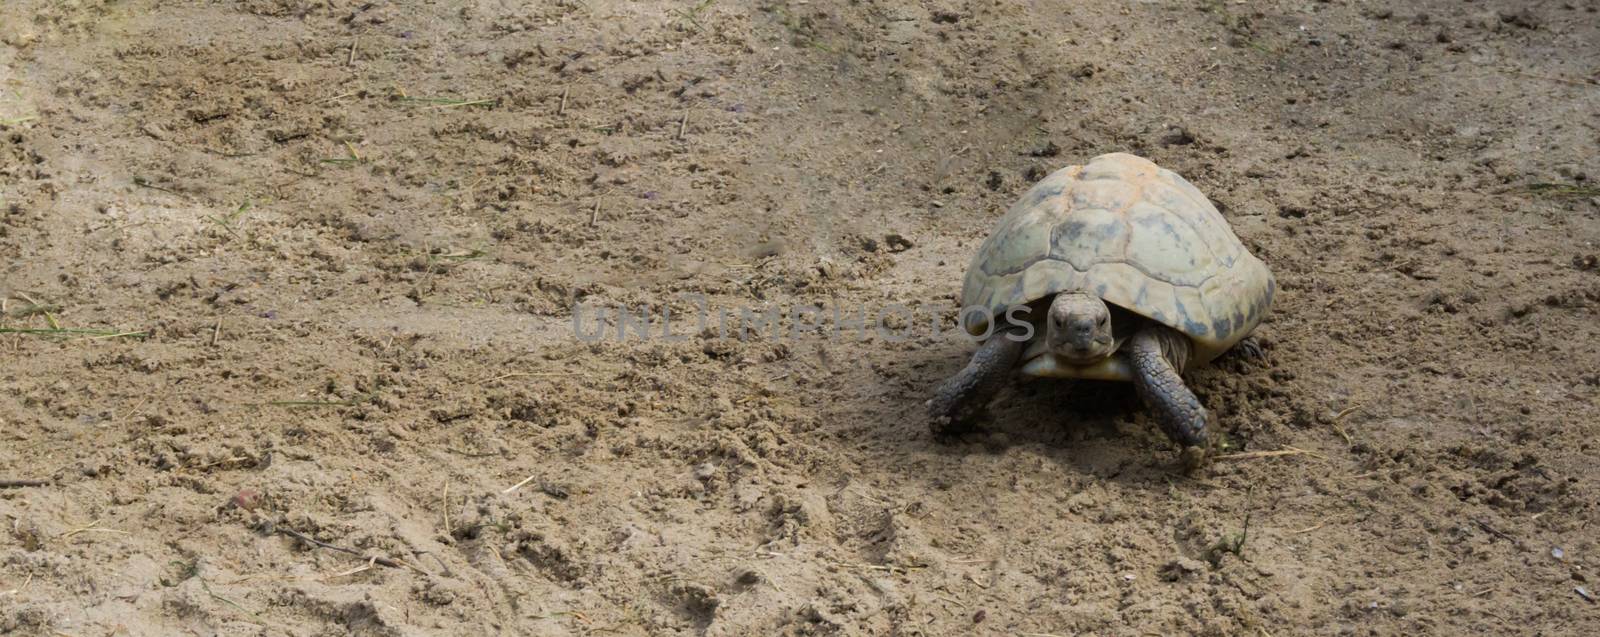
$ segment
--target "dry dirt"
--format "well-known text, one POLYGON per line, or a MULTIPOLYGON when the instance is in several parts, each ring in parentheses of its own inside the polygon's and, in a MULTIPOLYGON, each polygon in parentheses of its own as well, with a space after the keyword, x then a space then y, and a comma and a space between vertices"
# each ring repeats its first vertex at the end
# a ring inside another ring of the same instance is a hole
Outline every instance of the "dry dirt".
POLYGON ((0 15, 0 289, 8 299, 0 359, 0 478, 48 483, 0 490, 0 633, 55 635, 699 635, 1596 634, 1600 603, 1600 448, 1600 4, 1594 0, 1065 2, 680 1, 5 0, 0 15), (919 408, 934 384, 963 365, 973 346, 950 332, 963 266, 1001 211, 1043 172, 1109 151, 1136 152, 1184 175, 1215 200, 1244 241, 1276 271, 1282 293, 1262 329, 1266 361, 1230 356, 1190 376, 1238 455, 1187 477, 1127 385, 1024 382, 1001 394, 986 432, 943 444, 930 439, 919 408), (809 333, 738 340, 683 324, 698 293, 715 309, 910 309, 910 338, 809 333), (571 310, 673 306, 681 339, 579 340, 571 310))

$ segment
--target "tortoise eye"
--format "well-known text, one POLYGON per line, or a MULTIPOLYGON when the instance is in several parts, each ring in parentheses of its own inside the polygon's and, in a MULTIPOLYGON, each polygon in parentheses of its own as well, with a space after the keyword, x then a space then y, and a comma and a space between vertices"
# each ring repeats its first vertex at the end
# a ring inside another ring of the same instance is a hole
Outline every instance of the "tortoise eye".
POLYGON ((1104 327, 1108 324, 1109 320, 1109 315, 1103 315, 1099 320, 1098 324, 1100 327, 1104 327))

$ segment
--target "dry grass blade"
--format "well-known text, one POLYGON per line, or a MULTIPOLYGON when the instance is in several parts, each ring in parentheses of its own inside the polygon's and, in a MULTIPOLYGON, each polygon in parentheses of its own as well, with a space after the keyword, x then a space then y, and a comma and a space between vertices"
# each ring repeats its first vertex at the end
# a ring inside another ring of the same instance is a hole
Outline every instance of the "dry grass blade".
POLYGON ((0 334, 16 334, 62 336, 81 338, 103 339, 108 338, 146 338, 149 334, 143 331, 127 331, 72 328, 22 328, 0 327, 0 334))
POLYGON ((130 532, 113 529, 98 528, 99 520, 95 520, 87 525, 63 533, 57 536, 57 539, 68 539, 82 533, 93 532, 120 534, 128 535, 130 532))
POLYGON ((253 202, 247 199, 243 202, 232 212, 222 217, 210 216, 204 218, 212 222, 222 228, 236 238, 240 238, 236 228, 236 222, 240 216, 246 212, 253 206, 253 202))
POLYGON ((493 106, 498 103, 498 99, 467 99, 445 98, 407 97, 401 97, 400 101, 408 103, 424 104, 431 108, 449 108, 479 106, 493 106))
POLYGON ((216 593, 211 590, 208 583, 203 579, 199 579, 201 586, 210 597, 216 600, 226 604, 244 613, 253 617, 257 615, 231 599, 224 597, 216 593))
POLYGON ((37 304, 29 301, 30 304, 20 308, 8 310, 4 315, 11 318, 22 319, 40 315, 47 316, 60 311, 60 307, 55 305, 45 304, 37 304))
POLYGON ((377 557, 371 557, 367 563, 357 567, 338 573, 328 576, 328 579, 343 577, 352 575, 372 569, 377 563, 377 557))
POLYGON ((34 578, 34 574, 30 573, 21 586, 4 591, 0 591, 0 596, 6 596, 19 594, 23 590, 27 589, 30 585, 34 578))
POLYGON ((1317 452, 1291 447, 1275 450, 1245 452, 1221 455, 1213 459, 1218 461, 1243 460, 1301 455, 1307 455, 1325 460, 1328 458, 1317 452))
POLYGON ((537 476, 532 475, 519 482, 503 490, 501 494, 509 494, 525 486, 534 480, 537 476))
POLYGON ((1332 427, 1336 433, 1340 435, 1347 445, 1352 444, 1352 439, 1342 425, 1344 418, 1357 411, 1363 407, 1363 405, 1353 405, 1342 410, 1332 418, 1332 427))

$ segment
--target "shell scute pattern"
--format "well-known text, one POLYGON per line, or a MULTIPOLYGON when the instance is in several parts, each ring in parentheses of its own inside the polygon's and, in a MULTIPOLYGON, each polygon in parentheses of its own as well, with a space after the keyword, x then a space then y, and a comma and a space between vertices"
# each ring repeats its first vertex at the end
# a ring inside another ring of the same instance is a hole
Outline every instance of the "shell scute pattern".
POLYGON ((1079 272, 1086 272, 1097 263, 1122 261, 1131 235, 1126 224, 1115 212, 1101 208, 1086 208, 1051 228, 1049 258, 1068 262, 1079 272))
POLYGON ((1122 252, 1124 257, 1148 276, 1183 286, 1200 286, 1210 278, 1220 260, 1215 257, 1212 250, 1207 246, 1204 234, 1177 220, 1163 208, 1143 202, 1130 207, 1125 217, 1131 235, 1137 238, 1137 251, 1130 244, 1122 252))
MULTIPOLYGON (((1088 165, 1063 168, 1042 179, 1012 206, 973 258, 963 286, 962 307, 982 306, 997 317, 1012 305, 1027 303, 1067 290, 1082 290, 1190 335, 1197 345, 1197 363, 1209 361, 1254 329, 1270 306, 1276 287, 1270 271, 1242 245, 1220 213, 1198 189, 1177 174, 1133 155, 1116 153, 1094 157, 1088 165)), ((976 335, 984 332, 987 322, 984 313, 964 314, 964 327, 976 335)))

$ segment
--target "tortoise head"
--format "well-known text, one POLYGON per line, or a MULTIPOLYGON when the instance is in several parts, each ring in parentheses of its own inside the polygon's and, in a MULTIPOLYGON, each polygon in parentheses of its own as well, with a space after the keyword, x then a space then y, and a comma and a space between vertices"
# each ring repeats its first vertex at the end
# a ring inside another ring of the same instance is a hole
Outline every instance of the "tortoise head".
POLYGON ((1116 341, 1113 333, 1110 309, 1103 300, 1094 295, 1080 292, 1060 292, 1053 298, 1047 314, 1046 337, 1048 346, 1053 353, 1076 365, 1089 365, 1110 356, 1116 350, 1116 341))

